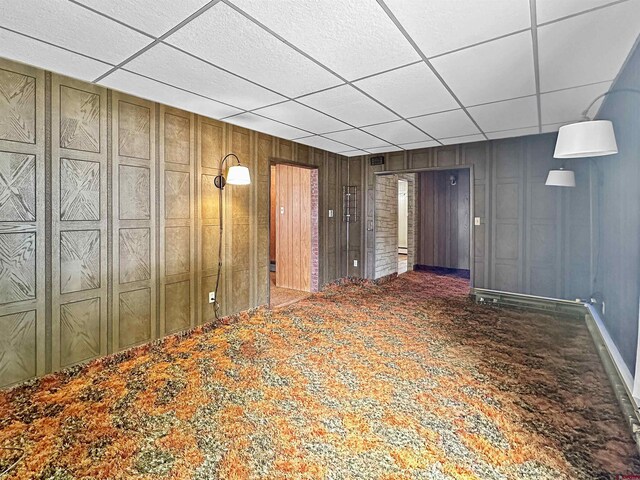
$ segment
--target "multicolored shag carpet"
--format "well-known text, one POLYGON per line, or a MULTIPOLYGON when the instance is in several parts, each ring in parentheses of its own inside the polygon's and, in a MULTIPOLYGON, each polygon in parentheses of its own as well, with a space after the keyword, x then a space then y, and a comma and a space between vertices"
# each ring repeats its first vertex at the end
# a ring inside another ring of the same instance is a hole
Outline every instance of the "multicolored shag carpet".
POLYGON ((295 305, 271 311, 262 309, 224 325, 206 326, 184 337, 177 337, 0 393, 0 446, 23 447, 28 455, 9 478, 323 479, 590 479, 640 471, 640 461, 585 326, 580 321, 475 305, 466 296, 466 280, 413 271, 383 285, 353 284, 332 287, 295 305))

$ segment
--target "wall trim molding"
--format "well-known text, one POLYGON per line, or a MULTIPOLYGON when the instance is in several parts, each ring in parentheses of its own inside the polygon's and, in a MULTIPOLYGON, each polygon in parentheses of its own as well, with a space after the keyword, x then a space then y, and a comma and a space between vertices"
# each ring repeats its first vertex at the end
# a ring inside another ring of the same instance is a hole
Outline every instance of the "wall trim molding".
POLYGON ((640 412, 637 400, 632 395, 634 381, 629 369, 624 362, 621 355, 608 332, 597 309, 589 303, 492 290, 472 288, 470 295, 477 302, 519 308, 552 314, 584 318, 586 324, 606 373, 637 447, 640 452, 640 412))

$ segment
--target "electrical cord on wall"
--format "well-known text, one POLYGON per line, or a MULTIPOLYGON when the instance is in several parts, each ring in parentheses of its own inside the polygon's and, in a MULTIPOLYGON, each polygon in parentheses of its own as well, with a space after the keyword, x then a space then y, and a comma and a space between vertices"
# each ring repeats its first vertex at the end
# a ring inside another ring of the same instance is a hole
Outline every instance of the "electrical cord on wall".
POLYGON ((223 234, 223 189, 219 187, 219 201, 218 205, 219 215, 219 231, 218 254, 218 268, 216 278, 216 282, 214 290, 214 315, 216 320, 219 320, 219 314, 220 306, 218 292, 221 274, 222 266, 222 256, 223 234))

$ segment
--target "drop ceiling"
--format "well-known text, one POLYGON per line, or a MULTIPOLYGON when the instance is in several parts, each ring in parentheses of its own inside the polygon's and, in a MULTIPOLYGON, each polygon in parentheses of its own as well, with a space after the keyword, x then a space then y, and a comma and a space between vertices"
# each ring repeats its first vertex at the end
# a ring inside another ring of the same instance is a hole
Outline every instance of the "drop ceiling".
POLYGON ((563 124, 580 119, 582 111, 594 97, 609 90, 640 34, 640 0, 212 0, 46 0, 0 0, 0 52, 1 56, 235 124, 349 156, 510 137, 555 131, 563 124))

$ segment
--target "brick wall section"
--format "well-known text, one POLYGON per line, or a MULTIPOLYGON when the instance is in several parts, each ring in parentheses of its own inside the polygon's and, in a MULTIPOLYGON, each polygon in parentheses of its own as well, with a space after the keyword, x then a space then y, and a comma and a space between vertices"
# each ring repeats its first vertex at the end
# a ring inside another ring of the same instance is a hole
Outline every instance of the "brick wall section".
POLYGON ((412 270, 415 263, 415 258, 417 239, 417 231, 416 227, 417 223, 416 210, 417 191, 416 184, 416 179, 417 175, 414 173, 409 174, 401 174, 394 176, 397 182, 398 179, 406 180, 408 185, 407 200, 408 215, 407 222, 407 264, 408 270, 412 270))
POLYGON ((377 176, 375 179, 375 203, 376 207, 375 212, 375 279, 397 272, 398 259, 397 246, 398 210, 398 187, 396 174, 387 176, 377 176))

